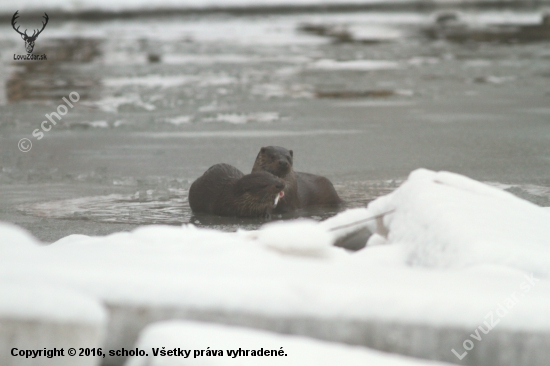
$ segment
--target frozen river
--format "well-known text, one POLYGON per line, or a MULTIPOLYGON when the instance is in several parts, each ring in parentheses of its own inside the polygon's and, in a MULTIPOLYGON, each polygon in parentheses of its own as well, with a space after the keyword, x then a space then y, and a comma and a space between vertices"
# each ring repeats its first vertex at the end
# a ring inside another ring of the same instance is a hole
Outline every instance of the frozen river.
MULTIPOLYGON (((371 12, 270 15, 210 15, 150 17, 96 21, 52 21, 36 43, 35 54, 47 54, 48 61, 13 61, 13 55, 25 53, 21 39, 6 22, 0 28, 1 77, 4 87, 0 92, 0 219, 25 227, 41 240, 51 242, 70 234, 102 235, 152 223, 179 224, 188 222, 230 230, 257 227, 261 222, 192 216, 186 199, 189 184, 213 164, 227 162, 248 173, 261 146, 278 145, 294 150, 295 169, 329 177, 349 208, 361 206, 397 187, 410 171, 420 167, 452 171, 502 187, 541 206, 550 206, 550 46, 540 10, 464 12, 436 26, 436 16, 430 12, 371 12), (44 116, 57 111, 61 104, 68 112, 53 124, 44 116), (27 153, 19 150, 18 141, 28 138, 33 146, 27 153), (70 107, 62 99, 75 91, 79 97, 70 107)), ((298 214, 319 219, 336 214, 322 210, 298 214)))

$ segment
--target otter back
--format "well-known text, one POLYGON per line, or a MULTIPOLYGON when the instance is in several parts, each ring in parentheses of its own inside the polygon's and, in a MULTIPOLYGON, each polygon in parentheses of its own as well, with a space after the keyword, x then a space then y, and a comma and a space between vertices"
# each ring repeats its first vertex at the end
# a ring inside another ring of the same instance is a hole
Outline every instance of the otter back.
POLYGON ((268 217, 277 203, 280 192, 284 190, 285 185, 282 180, 267 172, 261 172, 245 175, 238 169, 228 164, 216 164, 209 169, 191 185, 189 192, 189 204, 194 213, 205 213, 223 216, 252 217, 268 217))
POLYGON ((330 206, 341 204, 342 202, 330 180, 325 177, 308 173, 296 172, 298 194, 302 207, 317 206, 325 205, 330 206))
POLYGON ((213 213, 217 210, 216 203, 223 199, 223 196, 228 194, 229 189, 236 181, 244 176, 242 172, 236 168, 230 165, 221 163, 214 165, 207 170, 203 175, 193 182, 189 191, 188 200, 191 208, 194 212, 213 213))

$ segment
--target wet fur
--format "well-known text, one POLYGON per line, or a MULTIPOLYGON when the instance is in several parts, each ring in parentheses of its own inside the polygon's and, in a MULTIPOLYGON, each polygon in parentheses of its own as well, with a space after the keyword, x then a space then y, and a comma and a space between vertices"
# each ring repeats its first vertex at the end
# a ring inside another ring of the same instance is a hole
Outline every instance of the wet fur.
POLYGON ((285 195, 278 205, 274 212, 279 213, 289 212, 297 209, 314 206, 334 206, 342 203, 333 185, 327 178, 309 173, 297 172, 293 171, 293 151, 281 147, 273 146, 262 147, 258 154, 251 173, 266 171, 279 177, 285 181, 285 195))
POLYGON ((208 169, 203 175, 193 182, 189 191, 189 204, 194 213, 205 213, 223 216, 252 217, 269 217, 273 209, 275 199, 284 186, 284 181, 267 172, 258 172, 246 175, 236 168, 227 164, 216 164, 208 169))

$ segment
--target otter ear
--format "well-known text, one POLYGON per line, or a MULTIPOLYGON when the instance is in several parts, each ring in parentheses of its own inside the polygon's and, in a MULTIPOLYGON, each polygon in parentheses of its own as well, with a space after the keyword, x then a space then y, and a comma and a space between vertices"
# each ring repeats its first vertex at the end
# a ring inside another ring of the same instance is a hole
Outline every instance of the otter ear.
POLYGON ((293 157, 293 150, 288 151, 290 152, 290 156, 293 157))
POLYGON ((262 153, 264 153, 266 149, 266 147, 262 147, 260 151, 262 153))

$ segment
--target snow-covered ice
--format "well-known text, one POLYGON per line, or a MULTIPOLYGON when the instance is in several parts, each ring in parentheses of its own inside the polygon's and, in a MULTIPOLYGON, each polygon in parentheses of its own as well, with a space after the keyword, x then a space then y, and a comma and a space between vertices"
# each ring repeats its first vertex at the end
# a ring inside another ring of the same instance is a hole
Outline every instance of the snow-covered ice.
POLYGON ((133 357, 126 362, 125 366, 139 366, 220 365, 271 365, 302 366, 306 365, 327 366, 341 365, 352 366, 366 365, 373 366, 396 366, 445 365, 442 363, 425 361, 388 354, 364 348, 315 340, 303 337, 290 336, 243 328, 195 322, 181 321, 168 321, 152 324, 143 330, 136 345, 140 349, 165 348, 166 351, 177 349, 190 350, 188 358, 180 357, 133 357), (227 350, 236 351, 240 349, 252 351, 267 350, 282 351, 280 356, 249 356, 237 356, 232 352, 233 357, 228 354, 227 350), (195 356, 195 350, 208 350, 222 350, 222 356, 195 356))
POLYGON ((0 364, 4 366, 17 366, 22 365, 35 366, 87 366, 98 365, 99 359, 91 357, 68 357, 67 350, 71 347, 76 349, 91 347, 101 347, 104 338, 107 315, 105 310, 98 300, 88 295, 45 283, 38 278, 31 282, 21 282, 16 279, 8 282, 4 278, 0 283, 0 364), (64 356, 49 358, 45 355, 38 357, 27 356, 26 350, 45 350, 50 352, 55 349, 64 349, 64 356))
POLYGON ((395 213, 384 216, 383 225, 370 225, 373 232, 387 232, 387 243, 402 243, 407 253, 407 262, 412 265, 446 268, 465 268, 473 265, 495 264, 530 272, 547 278, 550 267, 550 215, 548 211, 511 194, 459 175, 447 172, 432 172, 425 170, 416 170, 398 190, 371 203, 368 210, 375 214, 380 214, 395 209, 395 213))
POLYGON ((366 60, 344 61, 338 61, 327 59, 323 59, 309 65, 310 69, 327 70, 358 70, 362 71, 379 70, 395 69, 399 68, 399 63, 394 61, 378 60, 366 60))
POLYGON ((8 281, 4 280, 0 283, 0 319, 14 319, 66 323, 79 323, 95 325, 102 325, 106 320, 106 312, 96 299, 84 293, 73 291, 43 283, 39 278, 31 282, 8 281))
MULTIPOLYGON (((345 212, 323 223, 293 221, 270 224, 258 231, 230 233, 187 226, 148 226, 103 237, 69 236, 49 246, 42 246, 21 230, 8 225, 0 225, 0 282, 40 282, 86 294, 103 302, 110 311, 106 347, 111 349, 132 348, 141 329, 155 321, 177 318, 230 324, 363 346, 417 357, 457 362, 453 349, 462 354, 465 339, 475 343, 462 362, 473 365, 546 365, 550 350, 545 346, 550 340, 550 284, 548 280, 550 224, 550 212, 503 191, 452 173, 417 170, 397 190, 372 202, 368 208, 345 212), (329 244, 364 227, 375 233, 365 249, 352 253, 329 244), (479 332, 491 314, 496 315, 505 312, 488 334, 479 332), (378 220, 360 221, 382 214, 378 220), (358 225, 344 226, 359 221, 358 225)), ((121 364, 114 357, 109 364, 121 364)))

